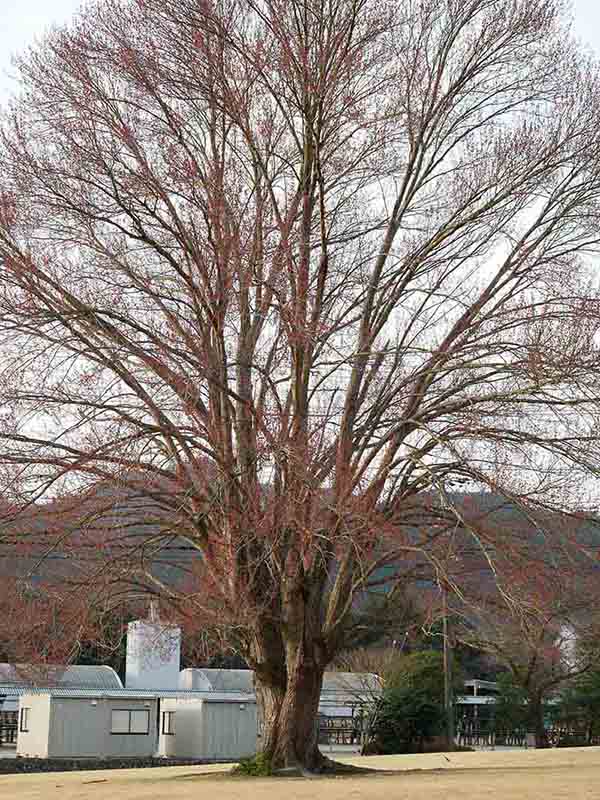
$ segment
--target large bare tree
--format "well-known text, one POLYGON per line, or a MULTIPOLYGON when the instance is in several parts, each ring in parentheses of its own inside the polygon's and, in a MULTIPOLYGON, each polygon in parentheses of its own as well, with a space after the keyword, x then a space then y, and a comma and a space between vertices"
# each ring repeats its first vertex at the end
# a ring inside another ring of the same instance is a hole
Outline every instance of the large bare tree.
MULTIPOLYGON (((600 141, 597 69, 573 45, 561 0, 103 0, 18 60, 23 90, 4 115, 0 150, 1 470, 5 499, 14 511, 65 494, 127 495, 153 522, 134 537, 115 511, 110 521, 137 556, 125 563, 111 542, 85 571, 90 597, 126 584, 149 588, 198 619, 230 632, 255 670, 265 718, 264 748, 274 765, 321 769, 314 720, 324 670, 344 643, 344 627, 365 584, 425 560, 440 574, 457 554, 450 533, 465 522, 459 508, 450 527, 425 523, 428 506, 450 507, 452 480, 502 492, 519 506, 584 510, 593 500, 598 464, 599 298, 593 264, 599 240, 600 141), (176 535, 196 551, 201 588, 175 588, 150 572, 154 556, 176 535)), ((494 554, 511 547, 510 531, 476 525, 469 535, 494 575, 494 554)), ((85 539, 83 513, 78 527, 54 530, 51 553, 74 529, 73 548, 85 539)))

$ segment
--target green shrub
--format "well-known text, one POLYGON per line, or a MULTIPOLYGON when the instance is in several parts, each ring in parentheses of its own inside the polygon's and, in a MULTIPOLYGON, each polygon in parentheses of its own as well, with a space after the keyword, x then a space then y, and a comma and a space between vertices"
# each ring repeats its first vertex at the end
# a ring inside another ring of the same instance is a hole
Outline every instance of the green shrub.
POLYGON ((240 759, 239 763, 235 769, 234 774, 252 777, 267 777, 272 775, 272 769, 270 759, 263 753, 259 752, 253 756, 240 759))
MULTIPOLYGON (((444 680, 442 654, 435 651, 424 651, 401 657, 388 677, 387 685, 382 697, 375 703, 371 711, 368 728, 369 738, 365 746, 365 752, 395 753, 419 752, 429 749, 436 739, 442 735, 444 728, 444 680)), ((456 669, 455 682, 455 691, 460 692, 464 686, 460 671, 456 669)))
POLYGON ((436 698, 432 698, 426 691, 405 687, 397 687, 385 692, 376 710, 376 717, 370 733, 376 742, 380 753, 402 753, 424 750, 426 744, 439 734, 443 728, 444 714, 443 706, 436 698))
MULTIPOLYGON (((432 698, 443 703, 444 691, 443 653, 433 650, 426 650, 400 656, 387 676, 386 688, 396 688, 411 687, 424 692, 432 698)), ((453 686, 455 695, 464 693, 464 677, 462 669, 458 661, 454 658, 453 671, 453 686)))

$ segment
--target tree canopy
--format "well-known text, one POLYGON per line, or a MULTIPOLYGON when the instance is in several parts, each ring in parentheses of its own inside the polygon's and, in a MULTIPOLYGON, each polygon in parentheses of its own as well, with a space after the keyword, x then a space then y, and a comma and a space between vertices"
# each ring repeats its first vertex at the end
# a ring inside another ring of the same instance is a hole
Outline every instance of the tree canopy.
POLYGON ((23 91, 2 117, 0 140, 0 478, 12 533, 22 554, 29 544, 18 522, 39 499, 65 509, 45 536, 44 556, 66 550, 77 569, 59 589, 82 607, 152 592, 176 612, 233 640, 256 673, 265 722, 264 749, 275 765, 322 769, 314 723, 323 672, 342 646, 357 597, 387 569, 387 582, 426 577, 458 593, 466 571, 482 569, 509 594, 503 567, 528 569, 530 532, 491 526, 478 508, 454 507, 448 492, 454 481, 511 498, 551 547, 574 547, 568 524, 593 510, 599 462, 599 295, 594 263, 599 241, 600 144, 598 66, 576 49, 561 0, 107 0, 91 4, 69 26, 54 31, 17 61, 23 91), (174 587, 151 567, 174 542, 198 554, 186 580, 174 587), (559 538, 536 511, 552 509, 564 519, 559 538))

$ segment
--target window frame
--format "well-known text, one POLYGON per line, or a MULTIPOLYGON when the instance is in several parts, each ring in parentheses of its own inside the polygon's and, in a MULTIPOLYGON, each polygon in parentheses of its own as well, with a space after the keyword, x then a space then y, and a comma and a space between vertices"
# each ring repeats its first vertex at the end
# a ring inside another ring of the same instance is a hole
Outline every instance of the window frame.
POLYGON ((143 708, 111 708, 110 731, 110 735, 121 736, 148 736, 150 733, 150 708, 143 707, 143 708), (147 716, 147 726, 145 732, 131 730, 132 722, 132 712, 145 712, 147 716), (113 716, 114 712, 128 713, 128 731, 113 731, 113 716))
POLYGON ((166 710, 162 712, 162 720, 161 731, 163 735, 175 735, 175 710, 166 710), (168 730, 167 729, 167 720, 169 721, 168 730))
POLYGON ((31 710, 31 707, 21 707, 19 715, 19 732, 22 733, 29 732, 29 714, 31 710))

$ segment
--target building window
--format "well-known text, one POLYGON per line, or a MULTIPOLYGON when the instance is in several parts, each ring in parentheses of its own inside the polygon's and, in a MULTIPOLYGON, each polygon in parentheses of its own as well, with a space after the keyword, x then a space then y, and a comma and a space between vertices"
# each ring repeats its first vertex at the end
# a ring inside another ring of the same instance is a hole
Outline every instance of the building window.
POLYGON ((20 732, 29 732, 29 717, 30 707, 25 707, 20 709, 20 727, 19 725, 20 732))
POLYGON ((150 711, 147 709, 114 709, 111 715, 111 734, 129 734, 148 735, 150 727, 150 711))
POLYGON ((162 733, 166 735, 174 735, 175 731, 175 711, 164 711, 162 717, 163 715, 162 724, 162 733))

